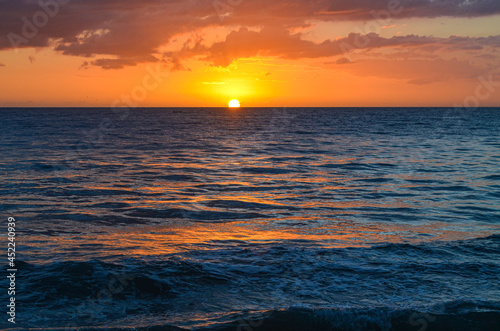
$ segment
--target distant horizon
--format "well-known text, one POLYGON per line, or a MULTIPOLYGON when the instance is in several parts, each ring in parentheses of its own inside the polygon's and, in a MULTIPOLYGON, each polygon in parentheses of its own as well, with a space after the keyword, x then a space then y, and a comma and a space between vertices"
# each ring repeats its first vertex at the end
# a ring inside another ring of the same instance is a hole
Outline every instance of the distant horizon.
POLYGON ((94 106, 88 106, 84 107, 78 106, 18 106, 14 107, 0 106, 0 109, 133 109, 141 110, 139 109, 230 109, 236 112, 243 109, 264 109, 275 108, 298 109, 302 108, 309 109, 363 109, 367 108, 370 109, 399 109, 401 108, 418 109, 434 108, 439 109, 448 109, 452 108, 455 109, 474 110, 498 108, 500 109, 500 105, 495 106, 468 107, 424 106, 242 106, 237 109, 232 109, 226 106, 226 107, 221 106, 219 107, 215 106, 211 107, 207 106, 151 106, 126 107, 94 106))

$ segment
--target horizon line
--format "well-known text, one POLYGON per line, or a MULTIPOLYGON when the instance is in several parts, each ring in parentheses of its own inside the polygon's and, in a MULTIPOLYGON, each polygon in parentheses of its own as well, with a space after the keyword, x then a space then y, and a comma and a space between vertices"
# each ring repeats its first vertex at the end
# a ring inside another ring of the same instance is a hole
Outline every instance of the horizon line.
POLYGON ((496 106, 482 106, 478 107, 452 106, 243 106, 236 108, 231 108, 227 106, 154 106, 122 107, 100 106, 11 106, 0 106, 0 109, 52 109, 50 108, 59 109, 113 109, 226 109, 235 111, 243 109, 256 109, 279 108, 296 109, 300 108, 315 109, 327 108, 334 109, 345 109, 368 108, 376 109, 387 108, 443 108, 466 109, 477 109, 500 108, 500 104, 496 106))

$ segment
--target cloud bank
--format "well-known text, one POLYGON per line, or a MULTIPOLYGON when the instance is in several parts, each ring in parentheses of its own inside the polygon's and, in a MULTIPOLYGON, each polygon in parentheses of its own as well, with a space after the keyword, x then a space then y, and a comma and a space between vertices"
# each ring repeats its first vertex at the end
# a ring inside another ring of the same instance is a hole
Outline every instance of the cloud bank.
POLYGON ((346 54, 355 49, 374 49, 388 47, 414 47, 432 45, 440 49, 481 50, 487 47, 499 47, 499 37, 481 38, 453 37, 446 39, 412 35, 383 38, 375 34, 362 35, 353 33, 339 40, 327 40, 321 43, 304 40, 302 34, 289 32, 294 28, 308 26, 312 20, 330 22, 372 20, 385 14, 394 15, 398 18, 449 17, 477 17, 500 14, 500 0, 305 0, 293 1, 243 0, 239 1, 181 0, 0 0, 0 50, 24 47, 51 47, 65 55, 88 57, 87 65, 99 66, 105 69, 117 69, 142 63, 159 61, 169 57, 176 70, 183 70, 181 59, 198 55, 212 64, 226 66, 238 58, 258 55, 292 59, 326 57, 346 54), (161 53, 159 49, 177 35, 196 31, 203 28, 220 26, 235 27, 223 41, 205 47, 198 43, 174 53, 161 53), (251 31, 246 27, 259 27, 260 31, 251 31))

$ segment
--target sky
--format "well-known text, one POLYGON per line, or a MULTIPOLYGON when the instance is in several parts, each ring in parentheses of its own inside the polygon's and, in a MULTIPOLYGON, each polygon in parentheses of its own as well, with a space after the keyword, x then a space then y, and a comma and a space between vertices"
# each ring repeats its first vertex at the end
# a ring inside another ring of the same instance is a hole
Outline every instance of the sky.
POLYGON ((237 99, 246 107, 292 107, 409 106, 480 107, 500 106, 500 1, 492 0, 160 0, 0 0, 0 107, 225 107, 230 99, 237 99))

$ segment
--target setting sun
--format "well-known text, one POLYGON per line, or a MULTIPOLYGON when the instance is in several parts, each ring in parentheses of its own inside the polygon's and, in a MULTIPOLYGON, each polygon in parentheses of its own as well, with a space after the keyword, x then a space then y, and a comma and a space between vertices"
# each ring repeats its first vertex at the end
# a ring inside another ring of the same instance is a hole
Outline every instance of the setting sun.
POLYGON ((232 108, 239 108, 240 106, 240 102, 238 100, 234 99, 229 102, 229 107, 232 108))
POLYGON ((229 102, 229 108, 240 108, 240 102, 238 100, 234 99, 230 101, 229 102))

